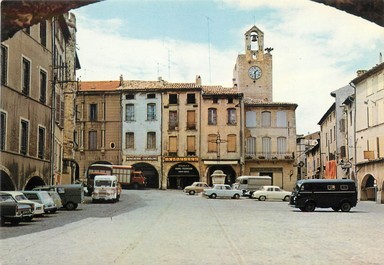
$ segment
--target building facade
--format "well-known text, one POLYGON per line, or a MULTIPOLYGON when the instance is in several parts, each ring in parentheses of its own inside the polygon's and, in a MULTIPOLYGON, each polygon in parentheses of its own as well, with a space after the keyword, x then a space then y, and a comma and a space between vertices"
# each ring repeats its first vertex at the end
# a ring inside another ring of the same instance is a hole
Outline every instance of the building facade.
POLYGON ((374 200, 378 202, 383 202, 383 198, 384 178, 383 174, 384 170, 384 63, 380 63, 368 71, 360 73, 358 77, 354 79, 351 83, 355 88, 354 111, 355 109, 355 129, 353 133, 355 134, 355 143, 352 157, 356 158, 354 167, 354 175, 358 181, 360 192, 360 200, 374 200))

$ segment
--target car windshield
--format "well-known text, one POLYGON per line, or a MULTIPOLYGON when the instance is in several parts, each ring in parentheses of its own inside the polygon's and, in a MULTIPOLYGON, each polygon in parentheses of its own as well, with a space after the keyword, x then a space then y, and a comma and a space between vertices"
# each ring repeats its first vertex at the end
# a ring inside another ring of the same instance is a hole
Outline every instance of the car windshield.
POLYGON ((4 202, 6 201, 15 202, 15 200, 11 197, 13 196, 7 195, 0 195, 0 201, 4 202))
POLYGON ((24 200, 28 200, 26 196, 22 194, 18 195, 16 195, 15 198, 17 201, 24 200))
POLYGON ((46 200, 50 200, 51 198, 49 194, 50 193, 46 193, 44 192, 42 193, 41 194, 42 198, 46 200))
POLYGON ((112 182, 108 180, 96 180, 95 185, 98 186, 111 186, 111 184, 112 182))

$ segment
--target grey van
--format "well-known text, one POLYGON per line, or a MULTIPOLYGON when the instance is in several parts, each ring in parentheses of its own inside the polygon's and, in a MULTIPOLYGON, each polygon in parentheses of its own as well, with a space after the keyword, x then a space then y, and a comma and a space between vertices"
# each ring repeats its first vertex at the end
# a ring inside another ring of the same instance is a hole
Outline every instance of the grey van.
POLYGON ((311 212, 315 210, 315 208, 331 208, 335 211, 349 212, 351 208, 356 206, 357 202, 357 193, 355 181, 348 179, 308 179, 306 180, 301 180, 297 181, 294 191, 292 192, 289 204, 293 207, 298 208, 304 212, 311 212))

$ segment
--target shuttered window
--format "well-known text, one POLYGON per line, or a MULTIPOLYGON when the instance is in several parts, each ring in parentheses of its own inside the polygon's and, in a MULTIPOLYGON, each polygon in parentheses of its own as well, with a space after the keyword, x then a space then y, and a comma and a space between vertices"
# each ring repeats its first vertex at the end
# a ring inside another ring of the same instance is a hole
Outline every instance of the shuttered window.
POLYGON ((271 149, 271 138, 267 137, 263 137, 262 140, 262 148, 263 154, 267 159, 270 155, 271 149))
POLYGON ((248 137, 246 140, 246 155, 251 156, 256 154, 256 138, 254 137, 248 137))
POLYGON ((96 150, 97 148, 97 132, 95 131, 90 131, 89 134, 89 150, 96 150))
POLYGON ((195 143, 195 136, 187 136, 187 155, 195 155, 196 150, 195 143))
POLYGON ((148 132, 147 135, 147 149, 156 149, 156 132, 148 132))
POLYGON ((216 142, 217 136, 216 134, 212 134, 208 135, 208 152, 217 152, 217 146, 216 142))
POLYGON ((194 110, 188 110, 187 113, 187 129, 192 130, 196 129, 195 112, 194 110))
POLYGON ((125 138, 126 144, 126 149, 133 149, 134 147, 134 133, 132 132, 126 132, 125 136, 126 140, 125 138))
POLYGON ((169 139, 169 153, 177 153, 177 137, 175 136, 170 136, 169 139))
POLYGON ((262 115, 261 119, 262 117, 262 127, 270 127, 271 125, 271 112, 267 111, 263 111, 265 112, 262 112, 261 117, 262 115))
POLYGON ((208 111, 208 125, 216 125, 217 123, 217 110, 214 108, 209 108, 208 111))
POLYGON ((236 135, 234 134, 229 134, 227 137, 227 152, 236 152, 236 135))
POLYGON ((277 148, 278 154, 285 154, 286 152, 286 138, 284 137, 278 137, 277 140, 277 148))
POLYGON ((246 127, 256 127, 256 112, 252 111, 247 111, 246 114, 246 127))

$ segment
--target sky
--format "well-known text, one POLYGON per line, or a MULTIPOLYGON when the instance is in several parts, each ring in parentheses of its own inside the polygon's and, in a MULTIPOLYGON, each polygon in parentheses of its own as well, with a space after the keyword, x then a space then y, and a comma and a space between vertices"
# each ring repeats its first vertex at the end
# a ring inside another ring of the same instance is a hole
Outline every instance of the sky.
POLYGON ((264 32, 264 47, 273 47, 273 101, 299 104, 296 110, 296 122, 297 134, 307 134, 321 130, 318 123, 335 99, 329 93, 349 84, 356 76, 357 70, 368 70, 380 63, 380 53, 384 53, 384 28, 364 19, 330 7, 307 0, 274 1, 269 0, 107 0, 70 11, 76 15, 77 31, 77 51, 82 69, 77 72, 77 77, 82 81, 118 80, 121 74, 125 80, 142 80, 155 81, 160 77, 169 82, 195 83, 196 75, 201 75, 203 85, 221 85, 225 87, 232 87, 233 68, 236 62, 237 54, 245 54, 244 34, 254 25, 264 32))

